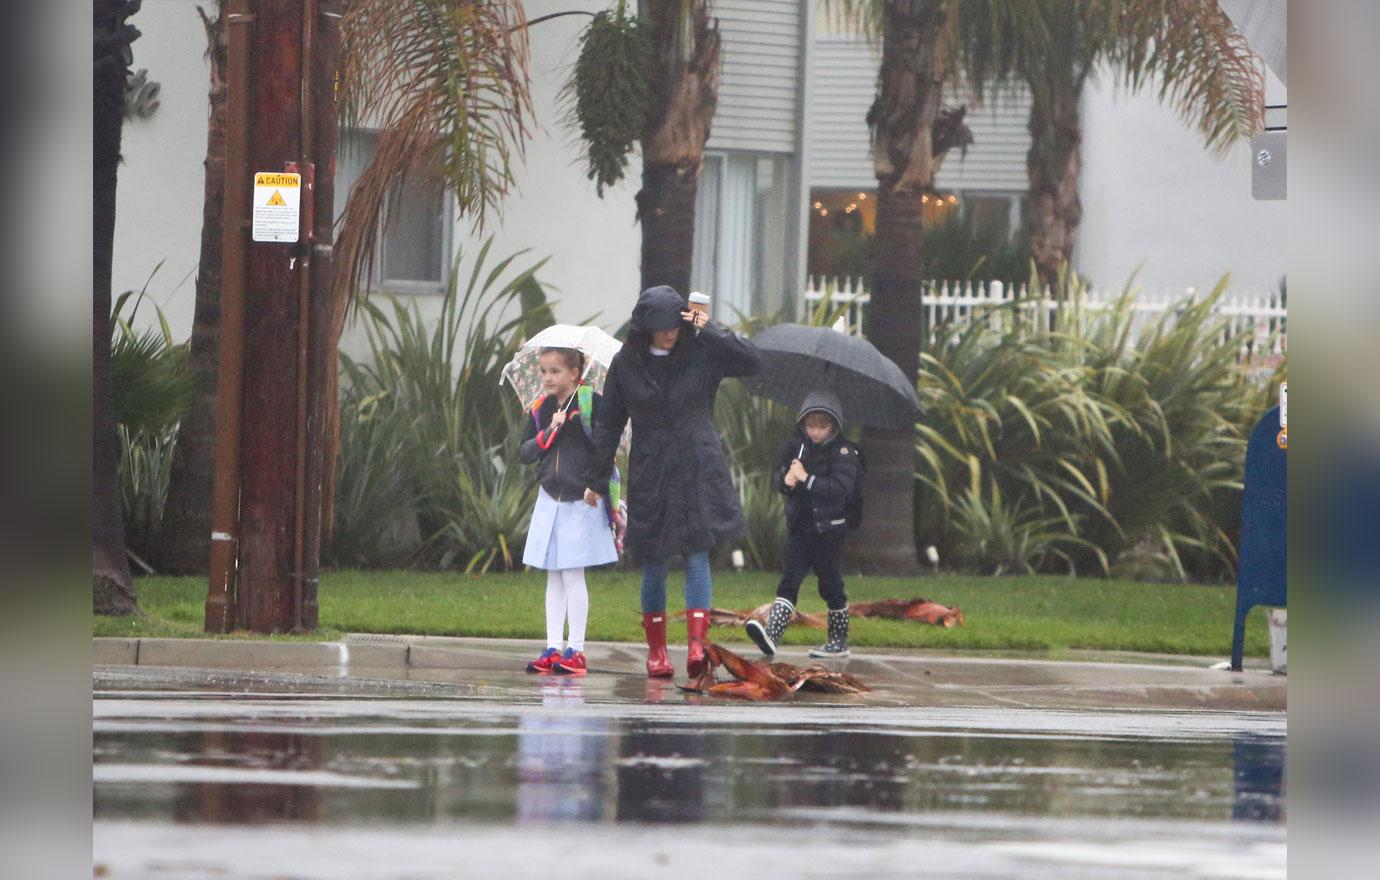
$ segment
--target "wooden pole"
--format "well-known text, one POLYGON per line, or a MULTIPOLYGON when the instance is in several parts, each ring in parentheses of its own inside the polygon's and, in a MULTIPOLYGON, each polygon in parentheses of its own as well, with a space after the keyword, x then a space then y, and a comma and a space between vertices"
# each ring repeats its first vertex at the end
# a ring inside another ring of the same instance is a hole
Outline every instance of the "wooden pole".
POLYGON ((241 628, 262 632, 310 631, 317 626, 316 580, 319 561, 325 372, 334 354, 330 309, 334 155, 336 146, 334 84, 339 52, 340 0, 281 2, 229 0, 227 180, 225 226, 225 277, 218 396, 217 474, 213 512, 212 566, 205 627, 213 632, 241 628), (302 185, 297 240, 288 242, 252 241, 251 196, 255 172, 300 173, 302 185))
POLYGON ((322 523, 323 487, 326 463, 326 441, 327 395, 330 388, 329 369, 337 355, 332 321, 334 184, 338 118, 335 90, 339 58, 340 30, 343 0, 317 0, 315 48, 310 61, 308 101, 312 102, 312 140, 315 165, 314 222, 310 232, 312 269, 309 296, 309 356, 307 366, 306 477, 304 489, 303 566, 301 586, 300 627, 312 631, 318 626, 319 610, 317 595, 322 523))
POLYGON ((226 181, 222 230, 223 268, 220 316, 216 431, 209 564, 209 586, 205 609, 205 630, 226 633, 233 628, 236 617, 236 565, 238 554, 238 522, 240 482, 240 431, 244 358, 244 290, 251 179, 247 155, 250 115, 251 47, 255 31, 252 0, 227 0, 224 22, 227 30, 226 83, 226 181))

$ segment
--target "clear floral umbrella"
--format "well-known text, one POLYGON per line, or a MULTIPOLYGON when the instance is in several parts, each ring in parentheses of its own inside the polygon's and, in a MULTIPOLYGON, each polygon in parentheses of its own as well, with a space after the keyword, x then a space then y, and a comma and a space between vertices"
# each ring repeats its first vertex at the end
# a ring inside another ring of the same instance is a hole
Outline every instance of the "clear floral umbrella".
MULTIPOLYGON (((517 395, 524 409, 528 409, 544 392, 538 371, 539 352, 545 348, 572 348, 585 353, 587 361, 582 381, 592 386, 597 393, 602 391, 612 359, 623 346, 620 341, 600 328, 576 325, 556 324, 539 332, 527 340, 502 371, 501 382, 506 380, 517 395)), ((627 453, 630 440, 630 431, 626 426, 619 446, 622 452, 627 453)))

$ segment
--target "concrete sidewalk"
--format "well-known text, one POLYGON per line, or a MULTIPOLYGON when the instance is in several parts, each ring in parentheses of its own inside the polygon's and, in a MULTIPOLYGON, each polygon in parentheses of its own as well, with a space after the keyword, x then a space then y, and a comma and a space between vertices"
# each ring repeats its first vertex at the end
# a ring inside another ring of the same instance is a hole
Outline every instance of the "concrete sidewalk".
MULTIPOLYGON (((1008 707, 1075 710, 1108 709, 1283 711, 1287 708, 1287 678, 1259 668, 1239 673, 1209 668, 1205 659, 1192 666, 1182 658, 1135 659, 1130 662, 1030 659, 925 654, 863 649, 852 658, 824 664, 856 675, 875 690, 864 697, 830 697, 826 699, 912 707, 1008 707)), ((536 678, 522 671, 535 649, 533 640, 361 635, 326 643, 209 639, 93 638, 93 665, 231 670, 248 673, 294 673, 341 679, 430 682, 517 696, 533 690, 536 678)), ((582 682, 585 700, 664 699, 680 695, 669 683, 647 680, 644 670, 645 646, 629 643, 592 643, 586 647, 590 673, 582 682)), ((814 662, 800 649, 786 649, 778 658, 801 666, 814 662)), ((671 655, 683 684, 684 647, 671 647, 671 655)), ((746 645, 732 648, 752 658, 758 655, 746 645)))

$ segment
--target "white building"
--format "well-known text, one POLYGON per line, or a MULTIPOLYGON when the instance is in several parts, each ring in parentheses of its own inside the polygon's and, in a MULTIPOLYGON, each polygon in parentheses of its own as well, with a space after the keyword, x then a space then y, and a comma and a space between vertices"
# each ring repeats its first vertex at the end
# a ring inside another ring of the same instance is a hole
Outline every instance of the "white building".
MULTIPOLYGON (((875 184, 864 118, 874 93, 877 52, 863 40, 822 26, 812 0, 718 0, 715 9, 723 42, 721 91, 699 189, 692 285, 713 295, 720 317, 792 308, 804 284, 811 225, 831 205, 864 203, 875 184)), ((1081 272, 1103 286, 1119 286, 1137 268, 1146 287, 1207 287, 1229 270, 1236 286, 1273 290, 1284 273, 1285 202, 1253 202, 1246 147, 1221 160, 1206 155, 1199 137, 1149 94, 1124 95, 1103 82, 1093 82, 1086 92, 1082 195, 1084 215, 1076 261, 1081 272)), ((626 180, 597 198, 574 133, 563 125, 559 95, 574 61, 584 17, 569 15, 531 28, 532 88, 538 126, 516 171, 518 186, 484 230, 474 230, 445 203, 417 197, 387 235, 382 258, 385 289, 415 296, 423 310, 433 307, 456 248, 470 254, 490 235, 499 256, 527 249, 531 260, 550 258, 539 277, 553 287, 559 320, 622 324, 638 292, 640 232, 633 219, 641 169, 634 156, 626 180)), ((179 340, 190 334, 200 235, 208 79, 204 34, 193 2, 146 3, 134 21, 144 34, 134 45, 134 66, 162 85, 157 112, 125 123, 115 245, 114 290, 143 288, 164 309, 179 340)), ((942 212, 962 203, 1014 229, 1025 184, 1027 101, 1017 92, 970 109, 968 120, 977 140, 964 158, 951 154, 937 180, 942 212)), ((370 145, 368 133, 346 133, 338 163, 338 204, 370 145)), ((605 0, 526 0, 529 19, 554 11, 606 9, 605 0)))

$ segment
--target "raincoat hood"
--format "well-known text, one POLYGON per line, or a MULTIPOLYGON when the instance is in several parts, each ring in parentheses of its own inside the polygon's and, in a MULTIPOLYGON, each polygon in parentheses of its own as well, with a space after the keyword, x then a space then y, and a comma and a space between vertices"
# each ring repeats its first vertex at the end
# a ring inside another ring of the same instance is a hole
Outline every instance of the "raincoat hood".
POLYGON ((804 419, 810 412, 823 412, 832 417, 836 425, 835 436, 842 433, 844 426, 843 411, 841 403, 837 395, 831 391, 814 391, 807 395, 798 415, 797 424, 803 426, 804 419))
POLYGON ((640 295, 631 315, 631 335, 649 335, 653 332, 670 330, 682 324, 681 313, 688 308, 686 299, 672 287, 661 285, 644 290, 640 295))

